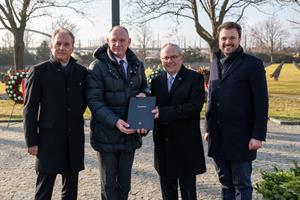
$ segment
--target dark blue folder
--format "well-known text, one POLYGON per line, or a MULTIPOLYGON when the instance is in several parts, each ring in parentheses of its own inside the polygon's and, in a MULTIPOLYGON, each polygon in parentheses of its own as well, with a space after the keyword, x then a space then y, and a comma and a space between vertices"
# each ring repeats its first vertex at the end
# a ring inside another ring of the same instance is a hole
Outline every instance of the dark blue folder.
POLYGON ((130 126, 130 128, 135 130, 145 128, 143 129, 149 130, 153 129, 154 125, 154 116, 151 111, 155 108, 156 98, 154 97, 131 97, 130 100, 128 113, 127 122, 130 126))

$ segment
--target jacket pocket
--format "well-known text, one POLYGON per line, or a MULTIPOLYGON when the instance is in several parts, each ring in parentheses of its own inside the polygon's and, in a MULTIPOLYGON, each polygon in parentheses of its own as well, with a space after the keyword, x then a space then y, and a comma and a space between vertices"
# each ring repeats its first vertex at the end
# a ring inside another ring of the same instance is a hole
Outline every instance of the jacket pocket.
POLYGON ((39 121, 38 127, 41 128, 48 128, 49 129, 54 127, 54 122, 52 121, 41 121, 40 123, 39 121))

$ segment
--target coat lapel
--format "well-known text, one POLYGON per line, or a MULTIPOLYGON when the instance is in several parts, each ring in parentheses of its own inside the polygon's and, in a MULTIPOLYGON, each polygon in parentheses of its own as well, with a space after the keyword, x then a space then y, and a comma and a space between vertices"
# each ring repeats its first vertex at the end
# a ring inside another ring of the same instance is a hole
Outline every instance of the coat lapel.
POLYGON ((130 79, 138 74, 138 69, 141 67, 139 63, 137 62, 132 62, 134 63, 128 62, 127 75, 127 81, 132 80, 130 79))
MULTIPOLYGON (((176 76, 176 77, 172 85, 170 92, 168 92, 169 96, 169 100, 171 98, 176 90, 177 87, 182 83, 184 79, 184 76, 186 69, 182 64, 181 68, 176 76)), ((166 89, 167 87, 167 77, 165 83, 166 85, 166 89)))
POLYGON ((168 93, 167 80, 167 73, 165 72, 161 75, 160 80, 161 90, 165 100, 169 99, 168 98, 169 92, 168 93))
POLYGON ((222 77, 222 79, 221 79, 219 84, 223 84, 221 83, 231 74, 235 71, 242 61, 241 56, 237 56, 239 57, 235 58, 229 68, 222 77))

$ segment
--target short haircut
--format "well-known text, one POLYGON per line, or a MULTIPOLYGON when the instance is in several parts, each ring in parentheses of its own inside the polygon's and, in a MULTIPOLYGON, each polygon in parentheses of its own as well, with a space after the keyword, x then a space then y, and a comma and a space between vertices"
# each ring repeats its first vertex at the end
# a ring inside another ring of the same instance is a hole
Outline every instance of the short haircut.
POLYGON ((65 28, 61 27, 60 27, 54 31, 52 35, 51 43, 52 43, 56 35, 60 33, 66 33, 71 37, 73 42, 72 41, 73 46, 75 42, 75 38, 72 32, 69 30, 65 28))
POLYGON ((123 29, 127 34, 129 38, 129 32, 125 27, 120 25, 115 25, 117 26, 113 26, 109 31, 109 35, 113 30, 120 28, 123 29))
POLYGON ((160 53, 161 55, 161 53, 166 47, 170 46, 175 47, 176 50, 179 55, 183 56, 183 52, 181 48, 176 44, 172 43, 168 43, 164 44, 161 48, 160 53))
POLYGON ((240 38, 241 38, 241 34, 242 30, 241 26, 238 23, 234 22, 225 22, 219 26, 217 30, 219 36, 219 32, 220 33, 222 29, 230 30, 231 29, 236 29, 238 33, 239 37, 240 38))

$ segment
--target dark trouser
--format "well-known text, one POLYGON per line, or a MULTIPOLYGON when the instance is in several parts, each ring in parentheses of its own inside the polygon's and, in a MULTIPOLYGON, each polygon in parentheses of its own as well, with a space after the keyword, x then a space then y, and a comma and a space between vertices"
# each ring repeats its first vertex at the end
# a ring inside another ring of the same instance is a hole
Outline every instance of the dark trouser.
POLYGON ((178 198, 178 181, 179 183, 181 195, 182 200, 196 200, 196 176, 187 177, 183 178, 169 178, 162 176, 160 176, 160 181, 162 193, 162 196, 164 200, 177 200, 178 198))
POLYGON ((252 165, 252 161, 234 161, 216 160, 215 158, 215 165, 219 178, 219 180, 222 185, 222 199, 225 200, 251 200, 252 198, 252 192, 253 190, 251 181, 252 165))
MULTIPOLYGON (((49 174, 37 172, 37 178, 36 189, 35 200, 51 200, 54 185, 57 174, 49 174)), ((62 174, 62 200, 75 200, 77 199, 78 179, 78 172, 76 172, 72 173, 62 174)))
POLYGON ((126 152, 121 151, 119 152, 98 152, 98 157, 100 164, 101 186, 101 200, 128 200, 128 194, 131 188, 131 171, 134 158, 134 152, 126 152))

